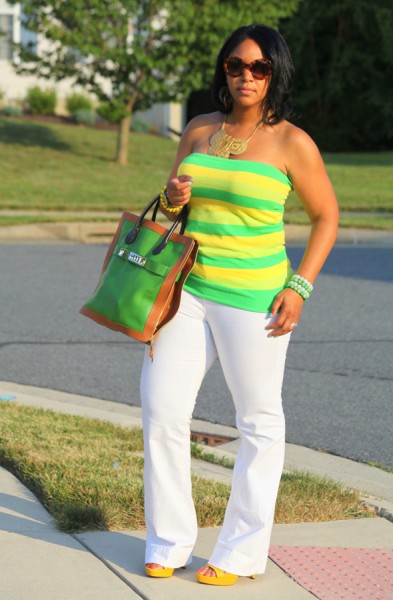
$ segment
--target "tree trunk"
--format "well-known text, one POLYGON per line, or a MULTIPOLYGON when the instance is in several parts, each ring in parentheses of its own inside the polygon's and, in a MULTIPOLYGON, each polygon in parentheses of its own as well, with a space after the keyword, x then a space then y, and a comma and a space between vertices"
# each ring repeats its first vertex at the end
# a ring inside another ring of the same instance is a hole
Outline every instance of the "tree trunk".
POLYGON ((126 166, 128 162, 128 150, 129 132, 132 119, 132 114, 131 112, 125 117, 123 117, 119 124, 117 144, 116 158, 116 162, 122 166, 126 166))

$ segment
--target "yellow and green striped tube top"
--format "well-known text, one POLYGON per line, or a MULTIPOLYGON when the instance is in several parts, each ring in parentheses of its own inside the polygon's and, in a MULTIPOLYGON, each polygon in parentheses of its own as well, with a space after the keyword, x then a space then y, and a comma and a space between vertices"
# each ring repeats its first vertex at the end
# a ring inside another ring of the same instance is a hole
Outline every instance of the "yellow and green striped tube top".
POLYGON ((223 158, 200 153, 192 153, 183 160, 178 169, 178 175, 185 174, 194 178, 187 222, 186 234, 199 242, 199 250, 196 262, 184 286, 186 290, 200 297, 222 304, 257 312, 268 312, 274 298, 290 278, 292 271, 286 252, 283 219, 285 201, 292 188, 289 178, 277 168, 255 161, 223 158))

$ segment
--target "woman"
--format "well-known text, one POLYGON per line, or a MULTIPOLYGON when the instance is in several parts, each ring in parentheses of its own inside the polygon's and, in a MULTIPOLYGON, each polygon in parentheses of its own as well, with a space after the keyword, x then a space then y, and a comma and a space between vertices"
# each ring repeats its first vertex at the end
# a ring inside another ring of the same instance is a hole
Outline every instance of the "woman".
POLYGON ((314 282, 335 241, 338 219, 337 202, 318 149, 307 134, 286 120, 290 110, 289 94, 293 68, 291 58, 285 42, 275 30, 262 25, 252 25, 237 29, 219 52, 212 92, 221 110, 197 117, 189 123, 180 142, 178 152, 166 186, 161 194, 161 209, 170 219, 189 204, 187 234, 200 242, 198 258, 184 288, 180 309, 173 321, 164 328, 156 343, 153 363, 146 353, 141 382, 145 446, 145 507, 147 531, 146 571, 149 576, 169 577, 176 568, 189 564, 197 533, 197 523, 191 494, 189 441, 191 418, 197 393, 203 378, 217 356, 234 401, 241 443, 234 470, 232 488, 222 529, 208 564, 197 572, 197 581, 214 585, 232 585, 239 576, 251 576, 265 571, 277 492, 284 460, 285 428, 281 394, 285 358, 290 335, 299 322, 304 302, 309 296, 314 282), (285 200, 292 187, 302 200, 312 225, 309 241, 297 274, 293 274, 286 255, 282 217, 285 200))

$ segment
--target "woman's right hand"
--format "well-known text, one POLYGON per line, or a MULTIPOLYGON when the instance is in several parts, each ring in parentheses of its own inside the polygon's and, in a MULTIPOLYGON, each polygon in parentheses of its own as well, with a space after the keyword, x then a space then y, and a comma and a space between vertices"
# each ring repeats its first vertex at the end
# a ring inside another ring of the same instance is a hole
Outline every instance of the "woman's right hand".
POLYGON ((189 202, 191 195, 192 177, 185 175, 179 175, 181 176, 172 178, 167 181, 167 187, 166 194, 170 204, 174 206, 183 206, 189 202))

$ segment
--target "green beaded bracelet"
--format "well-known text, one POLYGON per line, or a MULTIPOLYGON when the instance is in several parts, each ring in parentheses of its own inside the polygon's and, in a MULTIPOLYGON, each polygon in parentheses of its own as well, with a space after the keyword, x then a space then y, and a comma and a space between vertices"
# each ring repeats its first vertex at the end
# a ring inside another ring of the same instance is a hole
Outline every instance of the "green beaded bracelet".
POLYGON ((291 280, 284 286, 293 290, 299 294, 305 302, 309 297, 310 295, 310 292, 294 281, 291 280))
POLYGON ((305 278, 304 277, 297 274, 294 274, 291 279, 296 282, 303 287, 308 291, 311 293, 312 289, 313 291, 313 286, 310 281, 309 281, 305 278))

